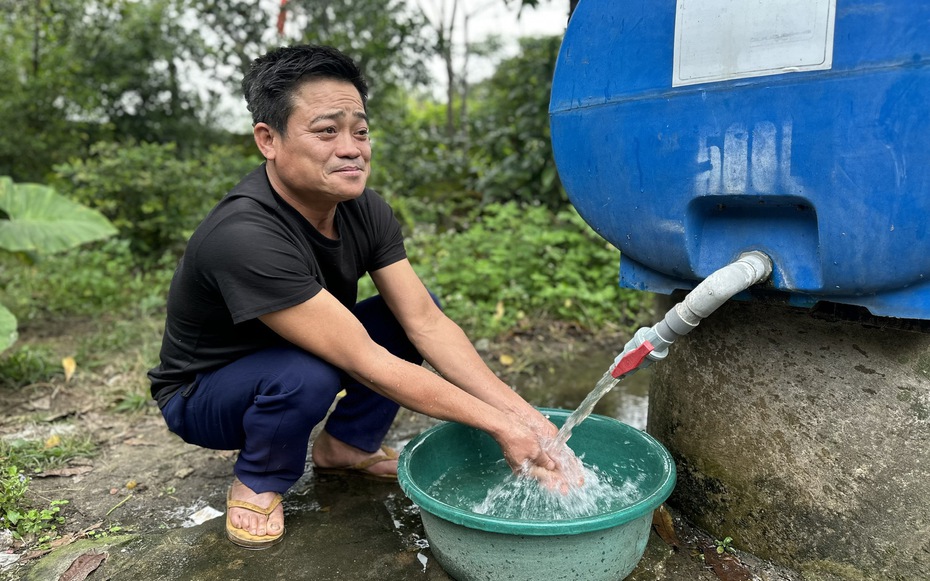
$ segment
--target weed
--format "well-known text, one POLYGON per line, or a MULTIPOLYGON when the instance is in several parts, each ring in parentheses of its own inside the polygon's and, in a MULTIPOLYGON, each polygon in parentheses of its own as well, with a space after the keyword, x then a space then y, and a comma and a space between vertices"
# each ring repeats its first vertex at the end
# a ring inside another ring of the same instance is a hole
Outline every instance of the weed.
POLYGON ((129 318, 162 310, 175 261, 166 256, 164 264, 159 263, 145 270, 136 265, 127 240, 111 240, 44 257, 34 265, 8 264, 0 274, 0 300, 22 321, 64 316, 120 316, 129 318))
POLYGON ((135 413, 140 412, 148 408, 154 401, 148 393, 135 393, 126 391, 117 397, 113 406, 113 410, 120 413, 135 413))
POLYGON ((11 531, 15 538, 26 540, 32 538, 41 547, 56 536, 57 526, 65 521, 59 514, 60 507, 69 502, 65 500, 52 500, 47 508, 36 508, 31 506, 26 498, 29 480, 17 465, 8 465, 4 462, 2 472, 0 472, 0 528, 11 531))
POLYGON ((120 365, 130 367, 139 372, 139 377, 144 379, 144 371, 157 363, 164 321, 162 315, 157 316, 139 316, 128 319, 111 321, 98 325, 91 332, 83 334, 77 340, 76 358, 88 369, 93 370, 114 363, 114 355, 120 354, 120 365))
POLYGON ((111 535, 117 534, 123 531, 123 527, 116 525, 112 525, 105 529, 100 530, 96 529, 91 530, 86 533, 87 537, 91 539, 103 539, 108 537, 111 535))
POLYGON ((80 457, 90 458, 96 454, 96 447, 88 436, 70 436, 62 438, 56 435, 49 438, 44 442, 32 440, 21 439, 9 441, 0 440, 0 461, 7 465, 17 466, 33 473, 38 473, 46 470, 64 466, 72 459, 80 457))
POLYGON ((731 553, 735 553, 735 549, 731 545, 733 539, 728 536, 721 540, 715 540, 714 543, 716 547, 716 551, 718 554, 731 553))
POLYGON ((67 504, 67 500, 52 500, 46 508, 36 508, 26 499, 30 478, 24 474, 23 469, 35 473, 65 465, 71 458, 92 456, 96 449, 88 437, 72 437, 62 438, 56 435, 50 437, 44 442, 23 439, 11 441, 0 440, 0 528, 10 530, 16 538, 34 541, 39 548, 43 548, 49 541, 55 538, 58 525, 63 523, 64 519, 59 513, 61 506, 67 504))
POLYGON ((61 366, 55 363, 50 352, 43 348, 26 345, 21 345, 6 353, 0 359, 0 386, 11 388, 19 388, 28 385, 47 381, 61 372, 61 366))

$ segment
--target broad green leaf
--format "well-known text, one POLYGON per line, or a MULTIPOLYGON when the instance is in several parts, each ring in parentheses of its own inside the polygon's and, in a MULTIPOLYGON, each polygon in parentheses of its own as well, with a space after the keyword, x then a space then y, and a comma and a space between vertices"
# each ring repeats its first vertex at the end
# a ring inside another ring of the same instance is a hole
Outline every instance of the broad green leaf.
POLYGON ((37 184, 14 184, 9 177, 0 177, 0 210, 6 213, 8 219, 0 220, 0 248, 11 251, 34 251, 44 253, 54 253, 73 248, 88 242, 104 239, 117 233, 115 227, 100 213, 61 196, 48 186, 37 184))
POLYGON ((4 306, 0 304, 0 352, 2 352, 11 346, 18 339, 17 326, 17 321, 14 315, 4 306))

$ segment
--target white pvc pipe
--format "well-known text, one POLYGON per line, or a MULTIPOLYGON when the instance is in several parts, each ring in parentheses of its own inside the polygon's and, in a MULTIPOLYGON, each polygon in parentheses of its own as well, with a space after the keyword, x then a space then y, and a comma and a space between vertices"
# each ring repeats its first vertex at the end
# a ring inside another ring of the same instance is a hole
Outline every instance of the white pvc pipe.
POLYGON ((693 327, 716 310, 734 295, 768 278, 772 271, 772 262, 764 253, 753 251, 743 254, 734 262, 714 272, 689 293, 683 301, 675 306, 676 312, 685 323, 693 327))
POLYGON ((646 365, 665 358, 668 348, 677 338, 688 333, 704 319, 736 294, 768 278, 772 271, 772 260, 760 251, 751 251, 743 254, 734 262, 714 272, 699 284, 679 303, 666 313, 665 317, 651 328, 640 328, 614 361, 614 367, 630 352, 647 342, 651 345, 652 349, 642 364, 646 365))

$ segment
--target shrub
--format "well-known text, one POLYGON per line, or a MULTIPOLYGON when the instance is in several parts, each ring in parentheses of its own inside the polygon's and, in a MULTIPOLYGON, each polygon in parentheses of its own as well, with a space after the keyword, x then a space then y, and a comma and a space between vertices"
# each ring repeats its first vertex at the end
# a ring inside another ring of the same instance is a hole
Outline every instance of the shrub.
POLYGON ((136 265, 129 241, 114 239, 47 257, 34 264, 19 264, 8 261, 0 268, 0 299, 22 321, 53 316, 87 316, 139 314, 150 313, 164 306, 168 287, 177 260, 169 253, 151 267, 144 269, 136 265))
POLYGON ((102 141, 92 148, 90 157, 56 167, 56 183, 62 192, 106 215, 120 231, 120 236, 128 240, 133 254, 144 262, 156 260, 168 252, 178 255, 195 228, 214 204, 249 171, 261 161, 255 156, 245 156, 237 149, 230 147, 213 147, 194 159, 183 159, 177 155, 175 143, 159 144, 143 143, 132 146, 102 141))
POLYGON ((466 229, 459 232, 417 232, 407 240, 410 259, 428 287, 439 296, 447 313, 475 336, 493 336, 513 329, 533 325, 534 319, 554 319, 593 329, 609 324, 630 325, 648 301, 643 293, 617 287, 619 252, 591 230, 572 207, 554 214, 545 207, 510 203, 490 204, 477 214, 466 229))
MULTIPOLYGON (((80 205, 60 195, 52 188, 39 184, 16 184, 7 176, 0 176, 0 253, 4 259, 33 262, 40 254, 60 252, 93 241, 105 239, 115 234, 116 230, 103 215, 92 209, 80 205)), ((0 303, 0 353, 16 341, 18 323, 13 313, 4 304, 0 303)))

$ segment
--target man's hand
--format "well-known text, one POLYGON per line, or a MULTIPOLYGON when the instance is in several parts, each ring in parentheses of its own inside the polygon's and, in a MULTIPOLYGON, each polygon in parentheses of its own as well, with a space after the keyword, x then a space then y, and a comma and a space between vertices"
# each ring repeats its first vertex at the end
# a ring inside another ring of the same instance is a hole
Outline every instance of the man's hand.
POLYGON ((557 465, 557 470, 549 472, 531 472, 530 474, 549 490, 557 490, 564 495, 568 494, 570 490, 580 488, 585 484, 584 467, 582 463, 571 449, 565 443, 557 445, 555 439, 545 440, 543 446, 550 458, 554 459, 557 465))
POLYGON ((570 449, 564 444, 556 450, 553 443, 558 429, 541 414, 534 409, 535 414, 529 414, 513 422, 510 429, 498 440, 506 461, 515 473, 534 478, 549 490, 557 490, 565 495, 571 487, 583 486, 584 481, 581 463, 570 449))

